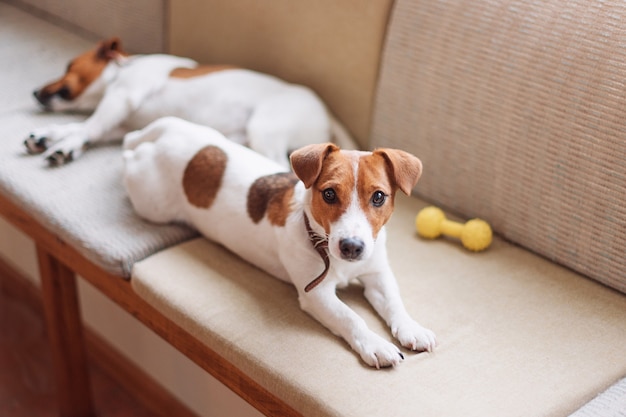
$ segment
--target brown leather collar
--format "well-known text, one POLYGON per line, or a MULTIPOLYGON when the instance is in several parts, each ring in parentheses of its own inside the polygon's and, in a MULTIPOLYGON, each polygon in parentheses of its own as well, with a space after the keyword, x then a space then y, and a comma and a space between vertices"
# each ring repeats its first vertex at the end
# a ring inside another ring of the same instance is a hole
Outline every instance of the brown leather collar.
POLYGON ((308 292, 314 288, 323 281, 327 274, 330 266, 330 260, 328 252, 328 240, 324 237, 314 232, 311 227, 306 213, 302 213, 304 214, 304 223, 310 240, 314 248, 318 253, 322 259, 324 263, 325 267, 322 273, 305 287, 305 292, 308 292))

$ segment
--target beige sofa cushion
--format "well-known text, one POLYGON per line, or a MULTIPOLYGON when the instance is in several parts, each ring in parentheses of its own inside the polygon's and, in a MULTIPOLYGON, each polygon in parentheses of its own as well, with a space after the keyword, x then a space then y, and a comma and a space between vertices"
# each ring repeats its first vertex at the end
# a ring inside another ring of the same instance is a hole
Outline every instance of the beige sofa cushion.
MULTIPOLYGON (((257 270, 228 251, 201 238, 164 251, 135 264, 131 281, 136 293, 304 415, 353 417, 376 416, 562 416, 572 412, 626 374, 626 355, 622 354, 626 341, 626 296, 498 239, 488 251, 477 254, 466 251, 459 243, 444 240, 424 241, 415 236, 413 218, 423 202, 405 197, 397 199, 397 208, 389 228, 389 253, 407 308, 416 319, 437 333, 440 345, 432 354, 415 354, 405 351, 406 360, 394 369, 378 371, 367 368, 347 345, 299 309, 295 288, 257 270)), ((364 300, 361 287, 354 286, 340 292, 340 297, 364 316, 372 330, 391 340, 390 332, 364 300)))
POLYGON ((189 0, 170 1, 169 47, 172 53, 192 57, 202 62, 235 64, 276 75, 291 81, 304 84, 314 89, 326 102, 332 111, 364 146, 369 133, 370 117, 382 46, 392 0, 381 0, 366 2, 355 0, 327 0, 305 1, 277 0, 261 2, 254 0, 225 1, 207 0, 200 2, 189 0))
POLYGON ((373 126, 372 145, 397 146, 414 152, 424 161, 424 173, 416 192, 466 217, 485 217, 500 234, 546 257, 626 292, 626 148, 624 136, 626 33, 623 29, 626 12, 622 1, 578 2, 516 0, 511 2, 465 1, 445 2, 398 0, 395 4, 385 48, 373 126))

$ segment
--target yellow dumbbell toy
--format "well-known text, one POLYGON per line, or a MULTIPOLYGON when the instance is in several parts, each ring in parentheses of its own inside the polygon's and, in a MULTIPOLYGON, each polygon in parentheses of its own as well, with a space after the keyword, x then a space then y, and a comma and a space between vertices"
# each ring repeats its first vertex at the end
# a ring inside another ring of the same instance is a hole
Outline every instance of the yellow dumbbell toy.
POLYGON ((446 219, 444 212, 440 209, 432 205, 421 210, 416 217, 416 226, 418 234, 424 238, 433 239, 443 235, 459 238, 466 249, 473 251, 481 251, 487 248, 491 244, 492 238, 492 230, 488 223, 480 219, 473 219, 463 224, 446 219))

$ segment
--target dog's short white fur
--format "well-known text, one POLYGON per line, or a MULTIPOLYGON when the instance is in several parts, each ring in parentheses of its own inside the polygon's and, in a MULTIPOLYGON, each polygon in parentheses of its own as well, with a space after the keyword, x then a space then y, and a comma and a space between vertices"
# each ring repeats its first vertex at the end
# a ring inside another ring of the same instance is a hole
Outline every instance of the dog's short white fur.
POLYGON ((74 59, 69 65, 63 77, 35 91, 35 98, 48 110, 93 112, 85 122, 48 126, 33 130, 24 142, 29 153, 44 153, 44 157, 55 166, 79 157, 87 145, 121 139, 125 133, 141 128, 160 117, 173 116, 215 128, 231 140, 246 145, 287 167, 289 151, 308 144, 334 140, 343 146, 354 148, 355 144, 342 126, 330 115, 321 99, 310 89, 300 85, 291 84, 272 76, 249 70, 226 66, 201 66, 193 60, 165 54, 129 55, 122 50, 119 39, 112 38, 74 59))
POLYGON ((364 320, 338 298, 336 288, 357 279, 364 285, 364 295, 389 326, 394 337, 407 349, 430 352, 436 345, 435 335, 411 319, 403 304, 398 286, 387 260, 385 224, 393 210, 394 196, 397 188, 408 194, 421 175, 421 163, 416 157, 400 150, 381 149, 370 152, 342 150, 332 143, 309 145, 292 153, 291 160, 294 172, 289 172, 281 165, 227 139, 216 130, 174 118, 163 118, 138 131, 127 134, 124 140, 124 186, 137 213, 153 222, 184 222, 198 229, 206 237, 221 244, 277 278, 290 282, 297 288, 301 307, 337 335, 343 337, 368 365, 379 368, 397 365, 403 358, 400 348, 369 329, 364 320), (330 265, 325 269, 324 252, 330 265))

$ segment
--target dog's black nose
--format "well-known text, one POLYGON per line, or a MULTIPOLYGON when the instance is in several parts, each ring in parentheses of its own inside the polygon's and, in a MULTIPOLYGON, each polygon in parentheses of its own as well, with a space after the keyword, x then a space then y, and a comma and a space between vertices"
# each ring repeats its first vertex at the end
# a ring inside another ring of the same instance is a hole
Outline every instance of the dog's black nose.
POLYGON ((348 238, 340 240, 339 246, 341 253, 343 259, 348 260, 356 260, 360 258, 364 250, 365 246, 364 242, 360 239, 356 238, 348 238))

